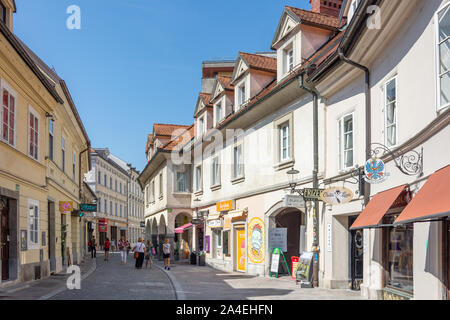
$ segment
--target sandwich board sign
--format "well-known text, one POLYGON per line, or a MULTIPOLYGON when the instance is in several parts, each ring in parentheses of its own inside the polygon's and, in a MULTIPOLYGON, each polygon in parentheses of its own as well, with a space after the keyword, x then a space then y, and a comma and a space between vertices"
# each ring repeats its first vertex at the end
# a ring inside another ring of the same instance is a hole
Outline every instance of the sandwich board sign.
POLYGON ((278 278, 280 264, 281 256, 283 260, 281 263, 285 262, 284 263, 288 272, 289 276, 291 276, 291 273, 288 265, 282 250, 279 248, 274 248, 274 249, 272 253, 272 258, 270 270, 270 274, 271 278, 274 272, 276 274, 276 278, 278 278))

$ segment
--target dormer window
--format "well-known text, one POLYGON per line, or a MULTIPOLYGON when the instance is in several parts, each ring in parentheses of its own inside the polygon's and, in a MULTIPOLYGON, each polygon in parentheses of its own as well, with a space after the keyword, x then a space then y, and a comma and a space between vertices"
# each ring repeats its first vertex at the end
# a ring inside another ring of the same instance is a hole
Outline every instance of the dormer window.
POLYGON ((291 43, 284 51, 284 57, 283 68, 284 74, 286 74, 290 72, 294 67, 294 57, 293 46, 291 43))
POLYGON ((223 109, 224 109, 222 105, 222 100, 219 101, 219 102, 215 104, 214 109, 215 121, 215 125, 217 125, 223 118, 223 109))
POLYGON ((241 106, 245 103, 246 99, 246 88, 245 83, 238 87, 238 102, 239 106, 241 106))

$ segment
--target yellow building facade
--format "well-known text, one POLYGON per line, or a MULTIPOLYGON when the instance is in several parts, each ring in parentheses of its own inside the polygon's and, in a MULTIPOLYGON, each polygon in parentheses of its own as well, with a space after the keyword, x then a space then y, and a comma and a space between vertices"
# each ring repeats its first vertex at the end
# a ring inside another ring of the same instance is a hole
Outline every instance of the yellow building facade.
POLYGON ((0 141, 0 267, 1 271, 0 288, 21 282, 39 279, 60 271, 70 263, 79 263, 85 252, 86 244, 86 223, 84 218, 80 218, 77 210, 82 200, 92 200, 83 184, 83 176, 90 168, 89 151, 90 142, 65 83, 22 42, 12 32, 15 5, 13 0, 0 0, 0 7, 5 14, 0 16, 0 92, 1 96, 0 141), (60 204, 71 204, 75 211, 60 210, 60 204))

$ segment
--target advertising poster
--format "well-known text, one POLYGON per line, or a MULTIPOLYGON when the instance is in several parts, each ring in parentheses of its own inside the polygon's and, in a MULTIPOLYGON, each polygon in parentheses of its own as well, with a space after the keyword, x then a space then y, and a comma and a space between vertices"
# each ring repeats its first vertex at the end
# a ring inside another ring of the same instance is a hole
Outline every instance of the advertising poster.
POLYGON ((243 229, 237 231, 237 243, 238 247, 237 258, 238 256, 237 269, 240 271, 245 271, 246 266, 245 259, 245 248, 246 250, 245 241, 245 230, 243 229))
POLYGON ((264 260, 265 251, 264 244, 264 222, 259 218, 256 217, 251 219, 248 225, 248 256, 251 262, 256 263, 262 263, 264 260))

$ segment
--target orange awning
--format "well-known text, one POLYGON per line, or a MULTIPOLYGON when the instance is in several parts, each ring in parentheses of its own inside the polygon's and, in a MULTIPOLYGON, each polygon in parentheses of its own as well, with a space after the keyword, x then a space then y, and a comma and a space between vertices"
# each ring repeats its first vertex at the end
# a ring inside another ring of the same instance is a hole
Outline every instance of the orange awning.
POLYGON ((395 221, 394 224, 401 224, 424 220, 435 219, 450 215, 450 165, 437 171, 429 177, 427 181, 395 221))
POLYGON ((379 226, 382 219, 387 212, 397 199, 407 187, 406 185, 402 185, 402 186, 387 190, 379 193, 375 195, 364 209, 350 228, 351 230, 367 228, 371 228, 379 226))

